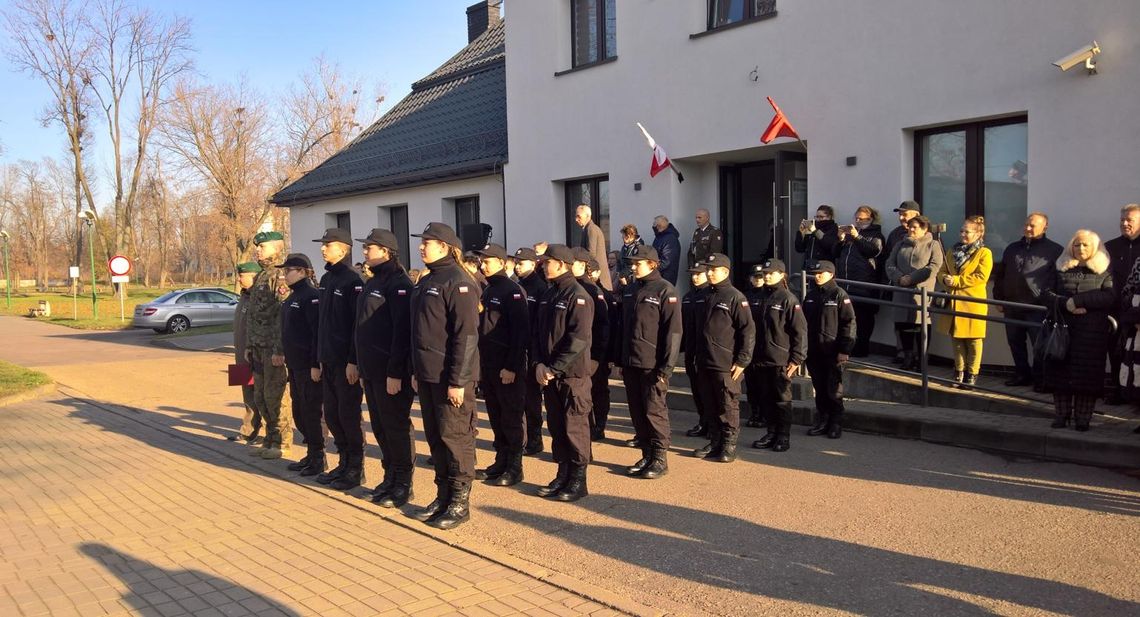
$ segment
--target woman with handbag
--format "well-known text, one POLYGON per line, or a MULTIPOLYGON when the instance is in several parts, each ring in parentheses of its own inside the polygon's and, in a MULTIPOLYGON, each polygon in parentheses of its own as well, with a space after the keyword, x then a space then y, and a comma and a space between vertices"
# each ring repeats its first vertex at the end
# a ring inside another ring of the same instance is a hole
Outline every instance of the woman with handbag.
MULTIPOLYGON (((992 270, 993 260, 991 251, 984 246, 985 223, 983 216, 970 216, 965 219, 960 231, 960 241, 947 251, 937 278, 947 292, 952 294, 979 298, 987 298, 986 286, 992 270)), ((986 333, 986 320, 956 315, 941 315, 938 321, 938 330, 952 338, 956 382, 968 390, 974 385, 981 366, 983 343, 986 333)), ((948 303, 947 308, 958 313, 966 313, 985 316, 989 310, 986 304, 954 299, 948 303)))
POLYGON ((1041 297, 1048 310, 1047 318, 1057 325, 1042 329, 1042 346, 1045 382, 1054 386, 1055 419, 1052 428, 1064 428, 1073 416, 1076 431, 1087 431, 1097 397, 1103 395, 1105 366, 1111 327, 1109 316, 1116 302, 1108 255, 1101 247, 1099 235, 1089 230, 1078 230, 1068 244, 1066 250, 1057 261, 1057 278, 1053 289, 1045 291, 1041 297), (1068 342, 1064 360, 1055 359, 1063 349, 1066 329, 1068 342))
POLYGON ((943 258, 942 248, 930 232, 931 223, 926 217, 919 215, 906 222, 907 236, 895 245, 884 266, 885 274, 892 285, 915 289, 895 292, 892 301, 909 306, 895 308, 895 327, 898 332, 904 355, 902 370, 918 370, 921 362, 920 351, 921 329, 930 327, 929 317, 924 317, 920 309, 921 299, 915 291, 922 287, 932 292, 935 282, 935 274, 941 269, 943 258))

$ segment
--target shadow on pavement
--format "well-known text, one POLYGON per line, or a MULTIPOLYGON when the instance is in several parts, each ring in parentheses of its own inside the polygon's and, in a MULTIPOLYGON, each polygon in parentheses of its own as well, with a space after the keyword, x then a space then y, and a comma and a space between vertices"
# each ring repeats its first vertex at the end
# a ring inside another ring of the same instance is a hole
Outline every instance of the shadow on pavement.
POLYGON ((622 520, 614 525, 577 523, 567 531, 563 519, 494 506, 483 506, 483 512, 529 526, 542 533, 555 533, 566 541, 597 554, 660 573, 726 589, 868 615, 991 615, 991 610, 962 597, 970 596, 1058 614, 1103 615, 1138 614, 1140 604, 1064 583, 994 571, 758 525, 743 519, 662 503, 615 496, 593 496, 575 504, 597 514, 622 520))
POLYGON ((80 552, 96 561, 129 587, 129 592, 120 599, 141 615, 158 616, 200 612, 216 609, 217 614, 245 614, 299 616, 299 613, 281 604, 222 578, 197 570, 168 570, 100 543, 84 543, 79 546, 80 552))

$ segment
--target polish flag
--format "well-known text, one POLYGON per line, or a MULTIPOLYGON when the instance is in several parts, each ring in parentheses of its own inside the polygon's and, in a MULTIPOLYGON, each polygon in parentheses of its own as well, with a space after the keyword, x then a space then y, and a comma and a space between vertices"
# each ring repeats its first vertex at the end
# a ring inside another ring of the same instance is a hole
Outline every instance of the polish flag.
POLYGON ((639 123, 636 124, 642 132, 652 150, 652 157, 650 171, 650 176, 654 177, 665 169, 672 168, 677 171, 678 181, 683 183, 683 176, 673 165, 663 147, 656 143, 644 127, 639 123))
POLYGON ((797 132, 790 123, 785 115, 770 96, 766 99, 775 111, 775 115, 759 140, 766 145, 778 137, 792 137, 797 139, 801 139, 797 132))

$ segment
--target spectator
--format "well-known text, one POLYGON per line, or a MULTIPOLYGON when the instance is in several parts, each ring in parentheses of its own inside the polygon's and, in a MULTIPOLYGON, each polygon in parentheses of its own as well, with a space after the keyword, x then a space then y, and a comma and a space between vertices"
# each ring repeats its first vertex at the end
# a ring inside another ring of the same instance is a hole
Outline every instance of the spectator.
MULTIPOLYGON (((919 215, 910 219, 906 225, 908 236, 896 244, 885 264, 886 275, 891 284, 902 287, 934 289, 935 275, 942 266, 943 256, 941 248, 930 233, 930 220, 923 216, 919 215)), ((896 291, 894 295, 894 302, 914 305, 914 309, 896 307, 895 329, 898 333, 904 355, 902 365, 903 370, 917 370, 920 366, 920 328, 929 328, 930 320, 919 311, 920 295, 909 291, 896 291)))
POLYGON ((722 232, 710 223, 710 212, 706 209, 702 208, 697 210, 695 217, 696 227, 688 251, 687 257, 688 261, 687 266, 691 268, 696 264, 705 262, 708 256, 714 253, 724 253, 724 241, 722 232))
POLYGON ((1044 361, 1044 379, 1054 387, 1055 417, 1052 428, 1064 428, 1073 416, 1076 431, 1087 431, 1097 397, 1104 393, 1104 369, 1111 331, 1109 317, 1116 300, 1108 254, 1101 248, 1099 236, 1090 230, 1079 230, 1068 243, 1066 252, 1058 259, 1056 280, 1053 288, 1044 292, 1042 297, 1050 317, 1069 326, 1069 346, 1065 361, 1044 361))
MULTIPOLYGON (((881 229, 879 214, 874 208, 864 205, 856 209, 853 224, 839 227, 834 259, 836 270, 836 278, 871 283, 879 282, 879 261, 883 248, 884 240, 881 229)), ((879 305, 873 303, 860 301, 860 298, 879 297, 879 292, 862 286, 842 284, 842 288, 852 297, 857 325, 857 338, 851 354, 854 357, 867 357, 879 305)))
MULTIPOLYGON (((1042 293, 1053 288, 1056 274, 1056 262, 1064 250, 1062 246, 1046 237, 1048 217, 1040 212, 1033 212, 1026 219, 1023 238, 1008 245, 1003 252, 1001 261, 995 265, 993 273, 993 293, 994 299, 1029 304, 1038 304, 1042 293)), ((1035 358, 1031 370, 1026 338, 1031 348, 1040 328, 1011 324, 1005 324, 1006 339, 1015 365, 1015 375, 1004 384, 1011 387, 1025 386, 1033 384, 1036 391, 1043 391, 1041 364, 1035 358)), ((999 306, 997 310, 1010 319, 1035 322, 1040 322, 1042 317, 1040 312, 1021 309, 1003 308, 999 306)))
MULTIPOLYGON (((897 244, 907 237, 907 221, 921 214, 921 208, 918 202, 911 200, 900 202, 899 207, 893 210, 898 215, 899 225, 886 236, 882 253, 879 262, 880 266, 883 266, 897 244)), ((896 331, 896 356, 893 361, 897 364, 902 363, 905 355, 901 338, 896 331)), ((890 284, 886 276, 885 267, 881 267, 882 282, 890 284)), ((888 300, 892 298, 892 292, 886 292, 883 297, 888 300)))
MULTIPOLYGON (((1136 261, 1140 256, 1140 203, 1126 204, 1121 210, 1120 223, 1121 235, 1104 243, 1104 249, 1111 261, 1110 272, 1113 279, 1118 285, 1127 279, 1136 261)), ((1114 337, 1109 346, 1111 375, 1119 375, 1120 367, 1119 341, 1114 337)), ((1107 389, 1106 404, 1119 404, 1123 401, 1114 378, 1112 386, 1107 389)))
MULTIPOLYGON (((937 278, 949 293, 977 298, 987 298, 986 286, 993 267, 992 251, 984 246, 985 225, 983 216, 970 216, 965 219, 960 231, 960 241, 947 251, 937 278)), ((980 371, 984 337, 985 339, 987 320, 955 315, 942 315, 939 321, 939 331, 952 338, 956 382, 966 389, 972 388, 980 371)), ((950 302, 949 307, 956 312, 984 315, 988 314, 988 305, 955 299, 950 302)))
MULTIPOLYGON (((576 210, 575 221, 582 230, 581 239, 577 245, 587 249, 600 265, 606 261, 607 248, 605 235, 600 228, 592 219, 592 211, 590 206, 584 204, 578 206, 576 210)), ((613 287, 610 270, 607 266, 601 270, 600 285, 611 292, 613 287)))
POLYGON ((636 226, 629 224, 625 224, 620 230, 622 237, 623 245, 619 250, 619 259, 617 263, 617 271, 619 274, 619 284, 623 286, 633 280, 631 255, 632 256, 638 245, 644 245, 644 242, 640 236, 636 226))
POLYGON ((679 269, 679 257, 680 250, 679 233, 672 223, 663 215, 659 215, 654 218, 653 226, 655 235, 653 242, 653 246, 657 251, 661 260, 660 269, 662 276, 672 284, 676 286, 679 269))
MULTIPOLYGON (((1126 340, 1131 338, 1135 341, 1140 339, 1140 260, 1137 261, 1123 285, 1120 296, 1121 313, 1120 326, 1121 339, 1126 340)), ((1114 377, 1125 391, 1125 398, 1135 404, 1140 403, 1140 353, 1140 346, 1134 342, 1131 357, 1118 375, 1114 377)), ((1140 426, 1136 426, 1133 432, 1140 433, 1140 426)))
POLYGON ((824 260, 830 260, 834 253, 834 249, 838 241, 838 228, 834 220, 834 209, 828 205, 820 205, 817 209, 813 220, 805 220, 801 222, 795 241, 795 250, 804 255, 803 262, 806 266, 824 260))

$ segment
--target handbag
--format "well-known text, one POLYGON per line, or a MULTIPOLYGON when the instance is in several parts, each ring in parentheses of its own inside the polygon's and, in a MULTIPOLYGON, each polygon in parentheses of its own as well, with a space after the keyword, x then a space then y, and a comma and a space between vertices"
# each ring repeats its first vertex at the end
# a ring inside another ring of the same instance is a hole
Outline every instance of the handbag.
POLYGON ((1067 358, 1070 342, 1070 332, 1060 310, 1055 309, 1052 317, 1045 320, 1036 340, 1034 348, 1036 356, 1044 360, 1055 361, 1063 361, 1067 358))

